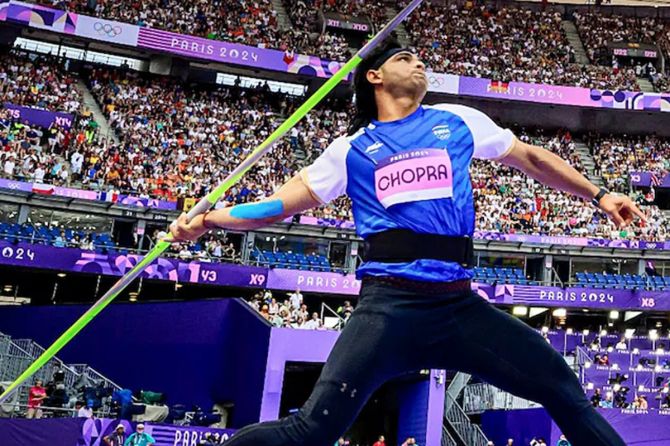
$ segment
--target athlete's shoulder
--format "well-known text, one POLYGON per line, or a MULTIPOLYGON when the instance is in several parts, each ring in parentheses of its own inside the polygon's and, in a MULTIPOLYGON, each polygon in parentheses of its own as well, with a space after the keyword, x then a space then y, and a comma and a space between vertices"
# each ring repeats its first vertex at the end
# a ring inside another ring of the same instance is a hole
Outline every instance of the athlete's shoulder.
POLYGON ((474 108, 467 106, 458 104, 444 103, 438 103, 440 104, 428 105, 424 106, 425 109, 447 112, 452 114, 457 115, 463 118, 471 118, 476 117, 487 116, 482 112, 474 108))

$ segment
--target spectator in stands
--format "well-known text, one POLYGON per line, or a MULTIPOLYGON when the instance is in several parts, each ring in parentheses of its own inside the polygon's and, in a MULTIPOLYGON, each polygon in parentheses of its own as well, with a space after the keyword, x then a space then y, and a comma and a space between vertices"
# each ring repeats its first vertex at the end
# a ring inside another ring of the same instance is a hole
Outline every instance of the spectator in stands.
POLYGON ((289 298, 292 310, 295 311, 299 309, 300 309, 303 304, 303 297, 300 291, 300 289, 298 289, 293 293, 291 294, 289 298))
POLYGON ((602 400, 602 396, 600 388, 596 388, 595 391, 590 400, 592 405, 595 407, 599 407, 602 400))
POLYGON ((598 407, 608 409, 610 409, 614 407, 613 399, 613 395, 612 392, 607 392, 605 398, 606 399, 601 400, 598 406, 598 407))
POLYGON ((627 350, 628 348, 628 346, 626 340, 624 336, 622 336, 615 346, 616 350, 627 350))
POLYGON ((41 379, 37 379, 34 386, 29 389, 28 403, 28 407, 27 411, 26 418, 31 419, 37 419, 41 418, 43 414, 41 408, 42 405, 47 396, 46 390, 41 379))
POLYGON ((510 438, 507 441, 506 446, 513 446, 514 444, 514 440, 510 438))
POLYGON ((321 328, 322 326, 323 325, 318 313, 314 312, 310 320, 306 322, 304 328, 306 329, 315 330, 321 328))
POLYGON ((633 407, 636 409, 643 410, 648 410, 648 402, 645 396, 644 395, 640 395, 635 398, 635 399, 633 403, 633 407))
POLYGON ((561 435, 556 445, 557 446, 571 446, 571 444, 564 435, 561 435))
POLYGON ((260 310, 260 313, 263 318, 269 321, 271 320, 271 317, 269 313, 269 307, 267 304, 263 304, 260 310))
POLYGON ((105 442, 106 446, 125 446, 126 437, 125 428, 123 424, 118 424, 114 432, 107 436, 103 437, 103 441, 105 442))
POLYGON ((145 426, 141 423, 136 426, 136 432, 130 435, 125 441, 124 446, 152 446, 156 443, 153 437, 148 434, 144 432, 145 426))
POLYGON ((75 405, 75 409, 77 410, 77 417, 80 418, 93 418, 94 414, 93 413, 93 409, 85 402, 77 401, 75 405))
POLYGON ((373 446, 386 446, 385 439, 386 438, 382 435, 380 435, 377 442, 375 442, 373 446))

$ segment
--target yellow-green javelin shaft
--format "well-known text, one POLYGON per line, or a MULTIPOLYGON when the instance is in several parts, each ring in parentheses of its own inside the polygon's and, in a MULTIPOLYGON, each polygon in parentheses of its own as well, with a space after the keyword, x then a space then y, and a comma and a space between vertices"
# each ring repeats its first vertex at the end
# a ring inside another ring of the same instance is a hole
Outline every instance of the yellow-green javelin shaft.
MULTIPOLYGON (((334 87, 357 67, 365 56, 383 40, 420 4, 423 0, 414 0, 381 30, 362 48, 333 76, 326 82, 299 108, 285 121, 242 162, 237 168, 232 171, 226 179, 205 197, 198 202, 188 213, 189 220, 204 212, 215 204, 225 193, 232 186, 271 148, 272 144, 282 136, 296 124, 330 92, 334 87)), ((134 280, 143 272, 145 268, 163 253, 171 244, 166 241, 161 241, 130 271, 120 279, 88 310, 27 368, 5 391, 0 397, 0 403, 44 365, 66 345, 134 280)))

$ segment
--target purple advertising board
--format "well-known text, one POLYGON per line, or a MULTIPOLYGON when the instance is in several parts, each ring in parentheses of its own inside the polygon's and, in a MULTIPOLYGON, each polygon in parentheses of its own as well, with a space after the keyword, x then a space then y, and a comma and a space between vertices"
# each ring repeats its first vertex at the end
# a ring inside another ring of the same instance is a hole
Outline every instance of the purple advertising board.
POLYGON ((327 60, 312 56, 297 54, 291 51, 282 51, 255 47, 175 33, 149 28, 140 28, 138 38, 138 47, 159 50, 174 54, 224 63, 228 63, 290 73, 327 78, 335 74, 344 64, 327 60))
POLYGON ((524 243, 534 244, 576 246, 634 249, 659 250, 670 249, 670 242, 664 241, 619 240, 602 239, 578 237, 550 236, 519 234, 507 234, 494 232, 480 231, 475 231, 474 237, 476 239, 524 243))
POLYGON ((286 290, 293 291, 297 289, 307 292, 311 292, 335 294, 358 295, 361 283, 352 274, 348 275, 344 275, 336 273, 297 270, 275 269, 270 269, 267 278, 267 288, 281 290, 286 290))
POLYGON ((459 80, 458 94, 463 95, 540 103, 625 110, 670 111, 670 94, 664 93, 654 93, 600 90, 587 88, 516 82, 502 82, 484 78, 477 78, 461 76, 459 80))
MULTIPOLYGON (((25 243, 14 244, 6 241, 0 241, 0 263, 8 265, 52 269, 62 271, 121 276, 134 267, 140 261, 141 256, 126 254, 109 253, 105 254, 73 248, 63 248, 25 243)), ((142 273, 142 277, 149 279, 164 280, 226 286, 251 287, 265 287, 267 280, 267 270, 263 268, 240 265, 220 263, 188 262, 174 259, 160 258, 142 273)))
POLYGON ((53 123, 64 129, 70 129, 74 122, 75 118, 72 114, 61 112, 54 112, 42 109, 17 105, 5 102, 2 106, 8 110, 12 120, 43 128, 49 128, 53 123))
POLYGON ((71 188, 60 187, 52 185, 39 183, 33 183, 4 179, 0 179, 0 188, 8 189, 18 191, 45 195, 66 197, 80 199, 106 201, 123 205, 172 211, 177 209, 177 202, 131 196, 110 192, 86 190, 71 188))
POLYGON ((493 285, 474 283, 472 289, 484 298, 496 304, 521 305, 552 307, 569 307, 603 309, 636 310, 649 311, 653 310, 662 311, 670 311, 670 292, 654 291, 638 291, 613 289, 584 288, 508 285, 493 285))
POLYGON ((292 51, 282 51, 208 39, 149 28, 115 21, 96 18, 37 5, 12 0, 0 5, 0 21, 7 21, 26 26, 123 45, 158 50, 173 54, 224 63, 228 63, 262 69, 326 78, 330 77, 342 67, 344 63, 296 53, 292 51))
MULTIPOLYGON (((224 263, 188 262, 175 259, 160 258, 145 270, 142 276, 149 279, 177 281, 212 285, 263 288, 291 291, 297 290, 328 294, 358 295, 361 284, 353 275, 344 275, 336 273, 266 268, 224 263)), ((473 282, 472 289, 485 299, 497 304, 635 310, 647 310, 670 311, 670 292, 658 291, 586 288, 508 285, 492 285, 473 282)), ((16 244, 0 240, 0 264, 75 272, 121 276, 138 264, 141 256, 112 253, 105 254, 73 248, 61 248, 20 242, 16 244)))
POLYGON ((657 174, 653 172, 634 171, 629 174, 630 181, 632 186, 643 187, 648 187, 652 186, 660 188, 670 188, 670 174, 667 173, 663 174, 657 174))
MULTIPOLYGON (((3 446, 100 446, 105 444, 102 438, 113 433, 114 429, 120 424, 124 426, 126 435, 132 434, 137 423, 124 420, 118 420, 103 418, 58 418, 33 420, 0 418, 0 436, 3 446)), ((203 427, 170 425, 146 422, 144 431, 155 439, 154 446, 191 446, 201 444, 207 433, 216 434, 225 441, 234 435, 235 430, 203 427)))

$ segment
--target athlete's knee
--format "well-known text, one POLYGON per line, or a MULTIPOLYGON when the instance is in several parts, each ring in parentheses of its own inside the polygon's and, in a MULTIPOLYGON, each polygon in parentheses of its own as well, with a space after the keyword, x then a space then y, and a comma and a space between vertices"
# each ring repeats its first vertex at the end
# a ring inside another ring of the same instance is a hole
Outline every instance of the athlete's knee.
POLYGON ((545 408, 557 407, 563 410, 570 409, 572 413, 591 406, 574 372, 566 365, 566 367, 549 372, 549 376, 542 380, 542 376, 538 378, 544 382, 538 389, 536 400, 542 404, 545 408))

